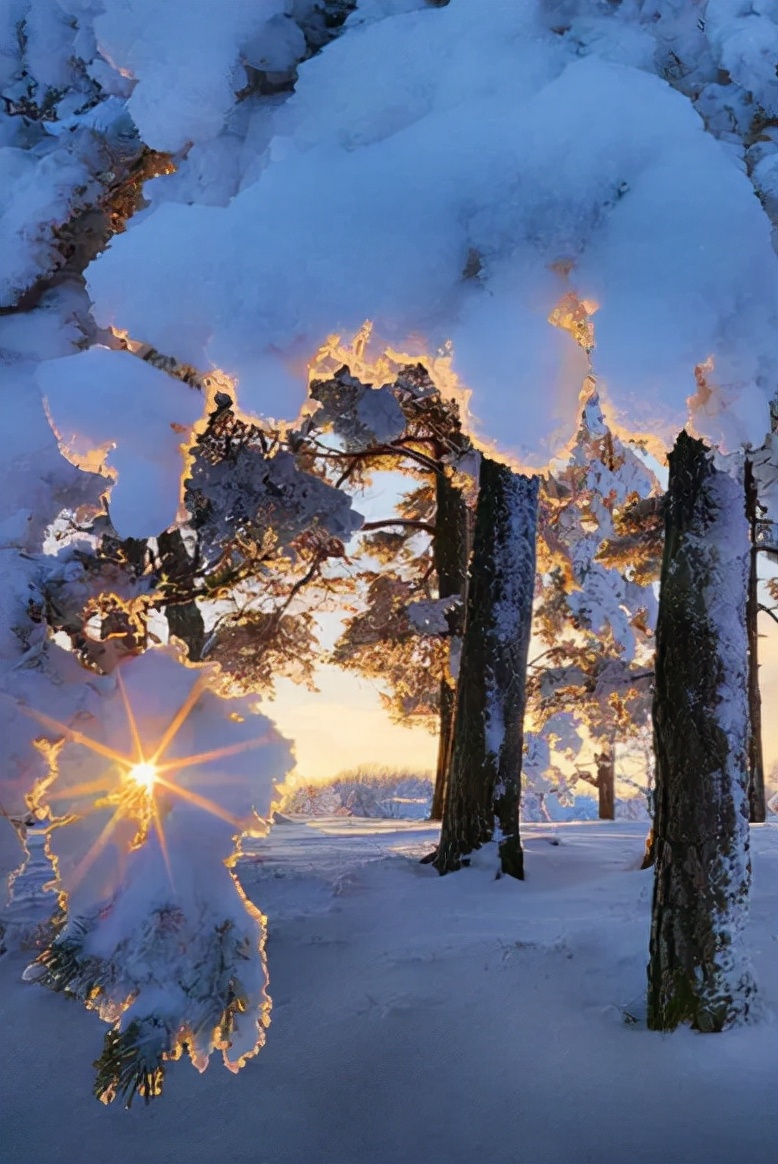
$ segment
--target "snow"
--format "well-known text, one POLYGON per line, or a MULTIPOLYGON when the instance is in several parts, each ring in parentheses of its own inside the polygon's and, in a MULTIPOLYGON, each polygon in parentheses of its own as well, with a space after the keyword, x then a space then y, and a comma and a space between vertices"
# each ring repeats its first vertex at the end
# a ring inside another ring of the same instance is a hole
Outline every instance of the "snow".
POLYGON ((0 307, 12 306, 34 283, 36 279, 57 269, 63 261, 55 245, 54 229, 70 218, 74 208, 83 208, 98 192, 83 159, 67 149, 55 154, 44 148, 33 150, 8 145, 0 147, 0 170, 3 180, 0 190, 0 252, 4 255, 0 280, 0 307))
MULTIPOLYGON (((775 132, 760 126, 778 110, 775 0, 707 0, 704 30, 683 0, 626 0, 615 13, 596 0, 489 0, 455 0, 442 8, 416 0, 362 0, 340 39, 302 65, 292 97, 241 91, 257 69, 291 80, 318 18, 311 0, 0 0, 0 170, 0 292, 5 436, 0 499, 3 811, 22 816, 45 761, 32 742, 44 733, 14 699, 72 723, 98 721, 117 690, 44 638, 43 585, 62 600, 86 588, 66 545, 46 562, 41 552, 46 525, 64 508, 88 521, 108 492, 111 520, 121 536, 159 534, 179 513, 183 454, 206 403, 195 391, 127 353, 91 346, 107 323, 203 371, 219 366, 238 379, 240 406, 258 416, 294 417, 306 394, 306 365, 334 330, 351 335, 371 316, 378 339, 418 354, 445 355, 472 396, 475 434, 528 464, 544 464, 572 434, 583 376, 596 373, 609 417, 667 442, 685 422, 723 449, 762 441, 777 367, 778 268, 769 244, 778 206, 775 132), (175 153, 176 172, 145 185, 148 202, 87 272, 92 304, 77 275, 84 225, 143 147, 175 153), (584 303, 596 336, 591 360, 549 316, 568 293, 584 303), (652 72, 677 48, 681 95, 652 72), (78 472, 72 465, 103 469, 112 480, 78 472), (41 394, 60 443, 47 428, 41 394)), ((17 980, 24 963, 16 951, 0 964, 15 1071, 3 1071, 13 1161, 121 1155, 148 1160, 188 1159, 359 1160, 646 1159, 767 1160, 775 1054, 774 920, 775 831, 755 830, 756 891, 748 934, 766 1013, 763 1025, 725 1036, 712 1050, 684 1032, 667 1041, 622 1027, 620 1009, 642 994, 650 875, 635 873, 642 829, 593 829, 529 830, 528 885, 495 884, 493 851, 477 854, 472 870, 441 882, 415 861, 435 840, 426 827, 283 824, 240 864, 246 889, 271 916, 271 967, 277 1014, 268 1048, 237 1081, 173 1067, 167 1101, 148 1112, 104 1112, 87 1098, 100 1029, 96 1018, 17 980), (686 1127, 690 1104, 702 1127, 686 1127)), ((153 833, 142 846, 116 826, 122 876, 99 843, 93 880, 80 887, 75 869, 111 813, 56 829, 51 843, 74 901, 98 911, 85 944, 116 962, 115 993, 137 992, 129 1016, 158 1014, 175 1030, 182 1013, 205 1033, 193 1052, 202 1067, 236 953, 213 937, 232 926, 254 952, 243 983, 249 1007, 235 1057, 263 1040, 262 919, 245 908, 227 869, 233 824, 209 821, 179 803, 168 815, 169 869, 153 833), (194 950, 208 997, 194 1000, 183 987, 194 950)), ((17 878, 7 937, 12 946, 49 913, 36 834, 34 867, 17 878)), ((270 772, 242 757, 239 788, 205 785, 212 797, 269 812, 270 772), (252 801, 253 777, 269 777, 252 801)), ((358 401, 358 425, 389 440, 403 420, 380 387, 358 401)), ((280 456, 272 467, 304 517, 329 500, 280 456)), ((199 749, 264 726, 277 745, 273 768, 283 770, 289 755, 264 718, 213 728, 206 708, 199 749)), ((4 884, 25 857, 17 833, 1 815, 4 884)), ((194 674, 184 669, 136 694, 160 705, 194 674)), ((331 520, 346 537, 360 522, 346 502, 331 520)), ((58 781, 77 784, 65 745, 58 781)), ((721 715, 743 710, 725 691, 721 715)))
POLYGON ((294 41, 286 41, 283 0, 231 0, 227 6, 220 0, 200 0, 183 10, 179 5, 148 0, 107 0, 93 24, 101 54, 120 72, 137 80, 127 105, 143 140, 153 149, 175 152, 191 142, 206 141, 217 135, 234 100, 234 93, 245 84, 245 72, 240 68, 241 48, 246 46, 251 63, 259 62, 262 55, 275 54, 274 67, 294 61, 294 41), (262 38, 268 41, 262 53, 262 38), (273 23, 280 15, 281 24, 273 23))
POLYGON ((450 342, 454 371, 471 391, 476 434, 530 465, 543 465, 573 433, 586 361, 570 335, 548 322, 556 303, 570 289, 596 311, 593 365, 612 415, 668 444, 691 415, 699 432, 729 449, 743 440, 759 443, 768 427, 767 403, 776 368, 774 333, 778 308, 778 265, 770 243, 770 224, 734 151, 709 136, 690 101, 644 69, 592 55, 579 59, 570 44, 545 30, 534 5, 492 0, 487 21, 478 3, 398 13, 354 28, 300 67, 295 93, 273 113, 267 150, 253 180, 225 206, 161 202, 114 241, 86 272, 96 317, 199 367, 220 367, 238 379, 240 406, 253 414, 294 417, 303 401, 305 364, 332 332, 354 334, 369 317, 384 344, 434 354, 450 342), (713 371, 704 401, 695 400, 694 368, 710 360, 713 371), (465 275, 472 255, 480 262, 476 277, 465 275))
POLYGON ((180 503, 183 466, 182 449, 187 447, 193 425, 204 413, 204 399, 199 392, 128 353, 97 346, 71 356, 45 361, 38 366, 37 377, 62 452, 79 467, 106 467, 119 475, 111 492, 110 511, 111 521, 121 537, 143 537, 162 532, 174 522, 180 503))
MULTIPOLYGON (((3 1148, 13 1164, 38 1164, 61 1157, 82 1164, 109 1157, 142 1160, 147 1164, 271 1161, 275 1164, 394 1164, 416 1160, 431 1164, 624 1164, 691 1164, 774 1163, 778 1122, 773 1093, 778 1070, 776 945, 778 894, 778 827, 753 826, 754 894, 748 937, 767 1013, 759 1023, 712 1038, 683 1030, 666 1037, 624 1019, 637 1014, 644 989, 652 873, 638 871, 646 826, 628 823, 525 826, 527 881, 494 880, 495 853, 480 851, 471 868, 442 879, 417 861, 436 840, 436 830, 424 823, 294 818, 251 845, 237 869, 247 893, 269 917, 268 951, 273 1009, 266 1047, 236 1078, 214 1066, 201 1077, 184 1062, 170 1065, 164 1098, 148 1108, 104 1108, 90 1097, 91 1067, 105 1029, 94 1014, 18 979, 30 954, 12 953, 0 962, 3 1038, 15 1065, 0 1078, 3 1148)), ((17 907, 30 925, 42 914, 40 837, 33 836, 34 863, 22 881, 17 907)))

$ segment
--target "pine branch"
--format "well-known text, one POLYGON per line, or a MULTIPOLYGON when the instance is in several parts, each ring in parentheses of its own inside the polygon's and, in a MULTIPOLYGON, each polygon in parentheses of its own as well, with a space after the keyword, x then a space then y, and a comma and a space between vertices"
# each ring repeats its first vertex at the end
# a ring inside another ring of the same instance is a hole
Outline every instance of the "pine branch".
POLYGON ((170 1040, 170 1033, 160 1020, 150 1017, 141 1022, 132 1022, 125 1031, 111 1030, 106 1034, 102 1055, 93 1064, 97 1072, 93 1088, 94 1095, 105 1104, 112 1103, 119 1095, 125 1102, 125 1107, 129 1109, 136 1095, 140 1095, 147 1104, 154 1098, 162 1094, 165 1072, 163 1057, 170 1040))

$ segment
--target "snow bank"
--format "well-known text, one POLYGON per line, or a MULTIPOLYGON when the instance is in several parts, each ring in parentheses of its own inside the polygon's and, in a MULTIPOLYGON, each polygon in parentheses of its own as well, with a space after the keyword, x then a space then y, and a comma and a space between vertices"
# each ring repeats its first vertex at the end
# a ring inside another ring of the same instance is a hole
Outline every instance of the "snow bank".
MULTIPOLYGON (((107 1112, 89 1095, 91 1061, 99 1051, 100 1025, 93 1015, 18 982, 23 955, 1 959, 4 1042, 14 1066, 0 1074, 0 1117, 6 1153, 16 1164, 37 1164, 64 1156, 75 1164, 114 1157, 156 1164, 185 1159, 192 1164, 211 1164, 215 1154, 231 1164, 256 1158, 286 1164, 325 1160, 345 1164, 396 1164, 400 1161, 458 1164, 554 1164, 586 1160, 604 1164, 683 1162, 774 1164, 778 1122, 774 1095, 778 1064, 775 1024, 768 1021, 712 1039, 683 1030, 668 1039, 624 1018, 644 988, 652 872, 638 870, 646 825, 613 823, 526 828, 527 880, 518 885, 476 862, 457 876, 442 878, 417 862, 435 843, 437 830, 426 825, 341 818, 277 825, 237 866, 245 891, 267 911, 271 923, 273 1016, 265 1050, 234 1079, 221 1072, 199 1076, 181 1064, 170 1064, 167 1097, 149 1109, 107 1112)), ((766 1005, 778 1006, 774 933, 778 897, 778 832, 758 825, 754 832, 755 883, 750 935, 766 1005)))

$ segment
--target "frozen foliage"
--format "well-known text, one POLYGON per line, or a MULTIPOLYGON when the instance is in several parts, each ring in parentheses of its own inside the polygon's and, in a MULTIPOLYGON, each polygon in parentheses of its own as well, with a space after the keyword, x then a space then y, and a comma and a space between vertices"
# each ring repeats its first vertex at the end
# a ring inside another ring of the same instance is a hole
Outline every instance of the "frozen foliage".
POLYGON ((49 841, 57 887, 68 907, 65 926, 28 972, 30 977, 81 996, 112 1024, 98 1078, 98 1095, 110 1101, 117 1089, 158 1094, 163 1060, 180 1055, 184 1042, 194 1065, 203 1070, 213 1049, 222 1049, 225 1063, 234 1070, 261 1045, 269 1002, 265 996, 264 919, 245 899, 229 870, 239 832, 267 825, 274 785, 292 766, 289 746, 247 700, 224 699, 215 689, 219 672, 212 668, 186 668, 172 653, 159 649, 122 663, 109 681, 96 714, 80 718, 77 731, 67 733, 54 761, 53 778, 39 793, 39 803, 47 805, 54 819, 49 841), (129 1063, 113 1059, 122 1050, 129 1063))
POLYGON ((557 478, 567 492, 555 505, 549 500, 551 514, 548 530, 550 558, 557 552, 568 569, 568 600, 574 620, 603 638, 610 629, 620 654, 628 661, 634 657, 637 646, 635 632, 638 627, 644 635, 654 626, 656 615, 656 597, 651 584, 639 584, 631 579, 629 567, 621 570, 603 565, 596 559, 602 544, 615 536, 614 512, 628 503, 660 492, 659 481, 644 460, 610 431, 605 422, 597 393, 593 391, 586 400, 578 432, 565 469, 557 478))
POLYGON ((223 459, 214 464, 197 455, 186 483, 186 503, 194 515, 202 551, 206 559, 223 550, 230 540, 243 535, 256 539, 259 544, 291 550, 295 541, 306 531, 315 530, 334 538, 347 540, 362 524, 362 517, 352 509, 349 497, 319 477, 300 468, 295 455, 283 449, 267 454, 259 444, 241 443, 223 459))
POLYGON ((114 526, 122 537, 141 537, 161 532, 174 522, 181 497, 182 451, 190 443, 192 426, 203 412, 203 397, 185 384, 125 352, 96 347, 68 358, 46 361, 38 367, 38 381, 63 452, 76 464, 92 468, 100 467, 119 476, 110 496, 110 516, 114 526))
POLYGON ((576 782, 575 775, 571 771, 571 764, 580 751, 583 741, 578 729, 580 722, 573 713, 557 712, 545 721, 542 732, 526 732, 522 765, 522 817, 526 816, 526 805, 536 798, 542 812, 546 797, 553 794, 562 808, 570 808, 575 800, 573 789, 576 782))
POLYGON ((241 57, 258 67, 285 67, 296 56, 293 30, 286 27, 284 0, 231 0, 228 6, 216 0, 203 0, 185 12, 176 4, 159 4, 151 0, 109 0, 94 21, 94 32, 102 55, 121 72, 137 79, 127 105, 142 137, 152 148, 175 152, 191 142, 207 141, 218 133, 239 89, 245 81, 240 69, 241 57))
POLYGON ((734 83, 753 95, 755 105, 769 117, 778 117, 778 76, 775 71, 778 58, 778 12, 771 0, 708 0, 705 10, 705 30, 717 65, 728 74, 734 83))
POLYGON ((769 247, 770 228, 746 176, 705 129, 688 100, 644 70, 596 58, 574 59, 568 41, 543 30, 534 6, 494 1, 485 20, 482 5, 462 4, 397 15, 349 31, 301 67, 295 92, 275 114, 270 165, 225 208, 163 204, 122 237, 89 270, 89 284, 100 323, 119 325, 194 364, 222 366, 240 379, 240 404, 251 412, 295 415, 303 394, 296 366, 334 330, 356 331, 368 316, 383 339, 402 347, 421 333, 429 350, 451 340, 456 372, 471 388, 480 432, 535 463, 543 463, 572 429, 585 362, 568 335, 547 321, 559 298, 570 288, 597 313, 594 365, 610 407, 622 420, 667 440, 687 419, 696 365, 711 361, 705 391, 691 402, 697 430, 729 446, 765 435, 770 378, 775 369, 776 260, 769 247))
POLYGON ((621 513, 660 495, 660 483, 644 459, 615 435, 606 424, 597 392, 593 388, 585 399, 578 431, 567 458, 544 482, 539 535, 539 597, 535 612, 535 635, 543 645, 531 670, 529 685, 532 722, 543 738, 533 737, 524 768, 532 788, 543 794, 558 789, 566 799, 577 778, 573 762, 593 747, 608 749, 634 735, 650 714, 650 689, 657 601, 655 591, 662 545, 648 562, 641 561, 642 542, 621 538, 621 513), (603 562, 605 548, 619 547, 603 562))
POLYGON ((31 341, 55 354, 67 343, 67 331, 55 311, 39 312, 29 328, 14 327, 15 319, 0 320, 0 342, 13 366, 0 365, 4 426, 0 465, 0 696, 0 814, 4 819, 0 845, 2 876, 12 880, 25 855, 21 835, 33 790, 48 766, 35 741, 60 738, 29 715, 20 714, 18 700, 68 722, 96 699, 95 684, 99 679, 80 668, 74 657, 49 642, 43 615, 45 581, 54 567, 65 569, 65 563, 40 553, 46 529, 59 510, 69 505, 85 521, 100 511, 100 494, 107 483, 99 477, 78 471, 62 457, 45 416, 29 364, 17 349, 31 341))
POLYGON ((376 388, 362 383, 348 374, 348 370, 344 368, 330 380, 313 382, 310 396, 320 404, 315 418, 318 424, 330 427, 342 439, 346 450, 361 450, 372 445, 389 443, 402 435, 406 426, 405 415, 390 386, 386 385, 376 388))
POLYGON ((333 815, 378 818, 425 819, 429 814, 433 790, 432 775, 380 768, 364 767, 340 773, 328 780, 307 784, 297 780, 283 790, 282 811, 312 816, 333 815))
POLYGON ((4 256, 0 278, 0 307, 11 306, 33 285, 37 278, 56 269, 63 261, 54 236, 55 230, 70 218, 75 209, 83 208, 94 200, 99 187, 93 180, 84 159, 71 149, 53 151, 43 142, 43 148, 25 149, 10 145, 0 148, 0 172, 3 176, 0 192, 0 250, 4 256))

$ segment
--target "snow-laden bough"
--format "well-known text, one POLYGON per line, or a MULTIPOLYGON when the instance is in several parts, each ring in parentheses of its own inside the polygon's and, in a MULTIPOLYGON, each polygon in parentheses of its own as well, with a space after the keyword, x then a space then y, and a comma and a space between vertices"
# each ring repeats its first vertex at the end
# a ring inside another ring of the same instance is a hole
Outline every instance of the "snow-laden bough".
MULTIPOLYGON (((241 833, 266 830, 275 786, 292 767, 290 747, 248 699, 226 698, 219 693, 218 667, 186 667, 173 649, 159 648, 122 663, 112 675, 98 708, 69 729, 62 724, 62 745, 52 751, 51 774, 38 788, 37 803, 52 816, 47 843, 66 920, 54 939, 29 968, 26 977, 80 997, 111 1025, 99 1065, 95 1093, 106 1102, 121 1094, 130 1100, 136 1092, 147 1098, 160 1092, 165 1062, 187 1052, 196 1068, 204 1071, 213 1050, 221 1050, 225 1064, 235 1071, 262 1046, 270 1008, 264 953, 265 918, 246 898, 232 870, 241 833)), ((36 714, 43 727, 56 727, 43 712, 36 714)))

